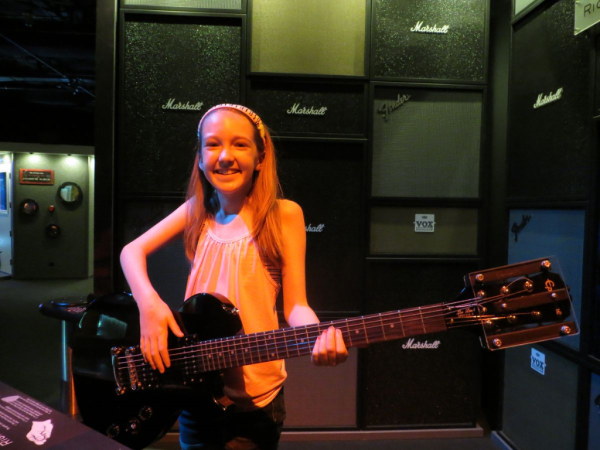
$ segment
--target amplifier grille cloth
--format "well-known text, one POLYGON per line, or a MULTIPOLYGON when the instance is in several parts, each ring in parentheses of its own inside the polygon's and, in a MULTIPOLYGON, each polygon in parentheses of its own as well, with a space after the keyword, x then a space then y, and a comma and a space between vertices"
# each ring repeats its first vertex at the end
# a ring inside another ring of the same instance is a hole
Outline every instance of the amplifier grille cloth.
POLYGON ((427 91, 401 90, 392 95, 387 94, 385 99, 376 99, 374 104, 372 196, 389 197, 478 198, 479 187, 480 143, 482 104, 480 92, 427 91), (399 108, 387 114, 387 120, 378 112, 383 104, 396 102, 399 95, 410 94, 410 99, 399 108))
POLYGON ((125 0, 125 6, 146 6, 169 7, 193 8, 204 9, 240 10, 242 7, 242 0, 125 0))

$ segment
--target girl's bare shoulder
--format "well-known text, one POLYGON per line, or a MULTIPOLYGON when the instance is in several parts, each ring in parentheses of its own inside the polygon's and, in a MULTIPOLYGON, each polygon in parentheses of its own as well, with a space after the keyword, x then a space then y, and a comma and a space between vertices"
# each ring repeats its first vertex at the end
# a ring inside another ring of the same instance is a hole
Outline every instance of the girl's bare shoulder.
POLYGON ((281 216, 284 221, 293 220, 303 219, 303 213, 302 209, 299 204, 293 201, 285 199, 280 199, 282 200, 278 200, 278 204, 281 216))

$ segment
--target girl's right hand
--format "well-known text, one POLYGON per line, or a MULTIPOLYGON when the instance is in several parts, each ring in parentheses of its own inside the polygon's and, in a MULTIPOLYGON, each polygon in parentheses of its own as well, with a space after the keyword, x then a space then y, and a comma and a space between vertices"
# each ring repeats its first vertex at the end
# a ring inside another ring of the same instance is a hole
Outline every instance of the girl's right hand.
POLYGON ((140 348, 145 361, 149 363, 154 370, 158 369, 160 373, 164 373, 165 369, 171 366, 168 350, 168 337, 169 329, 178 337, 183 337, 184 335, 177 323, 169 306, 156 295, 153 299, 146 298, 143 303, 139 304, 140 320, 140 348))

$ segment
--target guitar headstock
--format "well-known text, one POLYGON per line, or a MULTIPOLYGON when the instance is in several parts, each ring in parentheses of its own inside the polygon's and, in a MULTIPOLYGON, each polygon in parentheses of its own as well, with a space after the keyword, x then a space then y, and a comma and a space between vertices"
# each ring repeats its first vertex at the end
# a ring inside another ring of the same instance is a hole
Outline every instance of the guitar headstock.
POLYGON ((465 277, 465 285, 472 290, 473 299, 469 301, 467 309, 462 302, 448 305, 454 311, 453 316, 449 321, 449 326, 460 326, 477 321, 483 328, 482 345, 491 350, 501 349, 578 334, 578 329, 569 294, 569 290, 561 274, 557 257, 539 259, 471 273, 465 277))

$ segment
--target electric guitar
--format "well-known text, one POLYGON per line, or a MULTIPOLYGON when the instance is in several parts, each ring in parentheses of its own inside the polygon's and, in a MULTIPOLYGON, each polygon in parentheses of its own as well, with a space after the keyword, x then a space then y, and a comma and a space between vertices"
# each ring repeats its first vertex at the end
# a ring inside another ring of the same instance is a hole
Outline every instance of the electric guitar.
POLYGON ((169 343, 171 366, 162 375, 143 360, 139 347, 139 315, 135 301, 129 294, 113 294, 99 298, 89 305, 73 336, 72 349, 73 375, 78 406, 84 423, 131 448, 143 448, 162 437, 173 425, 182 409, 211 393, 220 384, 219 373, 225 369, 274 360, 310 355, 317 337, 331 325, 340 329, 347 347, 360 346, 470 326, 482 331, 480 338, 483 346, 493 350, 547 340, 578 333, 567 287, 557 269, 557 261, 547 258, 471 273, 465 277, 465 289, 455 301, 252 334, 240 334, 241 326, 237 310, 219 295, 199 294, 187 299, 175 314, 186 336, 180 339, 171 336, 169 343))

